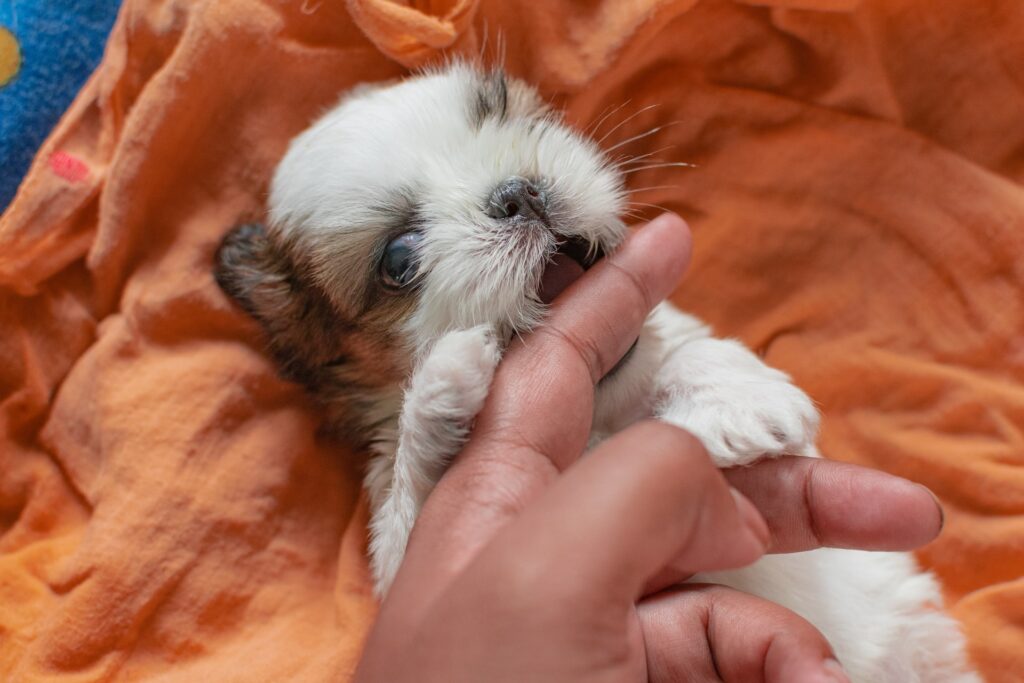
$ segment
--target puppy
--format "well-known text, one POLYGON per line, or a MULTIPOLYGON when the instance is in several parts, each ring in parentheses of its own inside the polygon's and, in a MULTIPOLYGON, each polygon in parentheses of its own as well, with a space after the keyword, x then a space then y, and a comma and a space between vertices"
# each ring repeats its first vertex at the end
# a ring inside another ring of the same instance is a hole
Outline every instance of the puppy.
MULTIPOLYGON (((621 174, 595 143, 566 127, 528 84, 457 63, 393 85, 358 88, 292 142, 272 181, 268 228, 247 225, 229 234, 219 251, 216 276, 221 286, 264 326, 270 348, 287 376, 302 383, 324 404, 331 430, 374 453, 365 481, 372 508, 370 555, 378 593, 384 594, 393 580, 420 506, 460 446, 482 404, 505 343, 543 320, 547 291, 575 277, 623 241, 625 193, 621 174)), ((698 320, 662 302, 650 316, 631 353, 597 386, 592 444, 643 417, 655 416, 694 433, 720 468, 784 454, 813 455, 818 416, 808 396, 736 341, 718 339, 698 320)), ((919 572, 910 554, 827 550, 770 556, 745 569, 695 577, 738 588, 783 605, 804 616, 825 634, 852 679, 865 682, 977 681, 966 665, 961 637, 953 621, 939 611, 940 595, 932 576, 919 572)))

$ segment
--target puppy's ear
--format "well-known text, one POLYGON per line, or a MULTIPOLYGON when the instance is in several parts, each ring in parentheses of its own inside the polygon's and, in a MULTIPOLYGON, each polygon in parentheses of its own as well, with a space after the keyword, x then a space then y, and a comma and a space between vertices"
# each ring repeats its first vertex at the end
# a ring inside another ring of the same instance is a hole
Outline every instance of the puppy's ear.
POLYGON ((314 370, 337 356, 343 326, 324 295, 304 279, 289 257, 270 238, 265 227, 259 224, 242 224, 228 233, 217 250, 214 276, 221 288, 262 325, 268 337, 270 349, 288 377, 306 383, 312 381, 315 376, 314 370))
POLYGON ((282 289, 286 289, 285 273, 268 240, 264 226, 257 224, 244 224, 234 228, 226 235, 217 251, 214 276, 221 288, 234 299, 251 315, 262 321, 261 310, 270 318, 275 317, 275 302, 280 302, 282 289))

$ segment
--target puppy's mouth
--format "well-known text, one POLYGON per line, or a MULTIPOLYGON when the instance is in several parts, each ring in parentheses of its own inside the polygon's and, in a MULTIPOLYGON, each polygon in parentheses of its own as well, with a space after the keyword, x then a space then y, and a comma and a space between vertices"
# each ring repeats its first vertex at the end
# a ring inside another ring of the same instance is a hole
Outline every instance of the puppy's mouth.
POLYGON ((600 247, 595 247, 580 238, 560 236, 556 251, 545 266, 538 293, 540 300, 546 304, 550 303, 563 291, 605 255, 600 247))

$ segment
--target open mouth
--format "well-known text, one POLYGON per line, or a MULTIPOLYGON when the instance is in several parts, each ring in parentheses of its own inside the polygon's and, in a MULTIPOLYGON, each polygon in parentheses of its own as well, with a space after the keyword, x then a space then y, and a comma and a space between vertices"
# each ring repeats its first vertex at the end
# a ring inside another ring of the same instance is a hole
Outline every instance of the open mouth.
POLYGON ((540 299, 545 303, 550 303, 567 287, 605 255, 600 247, 592 247, 588 242, 576 237, 561 237, 555 252, 545 267, 538 294, 540 299))

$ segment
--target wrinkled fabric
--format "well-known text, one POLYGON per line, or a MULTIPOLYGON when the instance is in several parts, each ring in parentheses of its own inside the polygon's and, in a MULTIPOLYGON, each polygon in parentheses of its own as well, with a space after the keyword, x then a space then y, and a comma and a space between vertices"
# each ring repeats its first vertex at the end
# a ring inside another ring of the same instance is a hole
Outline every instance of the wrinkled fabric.
POLYGON ((638 218, 671 208, 690 220, 695 236, 694 265, 673 299, 727 335, 741 338, 808 390, 825 413, 822 450, 833 458, 870 465, 925 483, 944 501, 946 530, 918 556, 941 579, 948 608, 964 625, 972 658, 990 681, 1019 681, 1024 674, 1024 263, 1024 16, 1018 0, 603 0, 405 0, 127 0, 113 29, 103 61, 39 152, 0 229, 0 681, 336 681, 350 675, 374 611, 365 558, 365 505, 359 491, 362 455, 316 435, 321 415, 299 388, 278 378, 253 323, 226 299, 210 277, 214 249, 231 225, 262 217, 269 177, 290 139, 355 83, 394 78, 449 56, 479 56, 537 84, 546 98, 623 160, 648 153, 628 176, 638 218))

